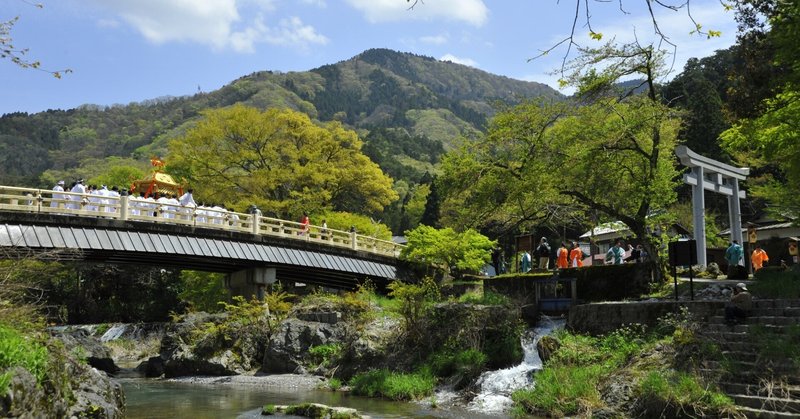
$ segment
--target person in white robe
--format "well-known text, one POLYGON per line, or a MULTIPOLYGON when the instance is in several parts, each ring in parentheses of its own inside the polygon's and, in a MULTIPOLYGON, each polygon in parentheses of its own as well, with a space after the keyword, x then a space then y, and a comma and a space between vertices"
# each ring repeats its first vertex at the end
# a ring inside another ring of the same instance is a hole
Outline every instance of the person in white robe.
POLYGON ((63 208, 64 200, 64 194, 58 192, 64 192, 64 187, 65 183, 63 180, 59 180, 53 189, 53 192, 51 197, 50 208, 57 208, 61 205, 63 208))
POLYGON ((117 209, 120 205, 120 194, 118 189, 115 185, 107 194, 107 205, 106 212, 111 213, 115 213, 119 211, 117 209))
POLYGON ((175 219, 177 214, 180 209, 180 203, 175 194, 169 194, 167 201, 169 213, 167 218, 171 219, 175 219))
POLYGON ((82 208, 83 199, 86 192, 86 188, 83 183, 84 183, 84 179, 79 179, 69 192, 79 195, 70 195, 70 208, 78 210, 82 208))

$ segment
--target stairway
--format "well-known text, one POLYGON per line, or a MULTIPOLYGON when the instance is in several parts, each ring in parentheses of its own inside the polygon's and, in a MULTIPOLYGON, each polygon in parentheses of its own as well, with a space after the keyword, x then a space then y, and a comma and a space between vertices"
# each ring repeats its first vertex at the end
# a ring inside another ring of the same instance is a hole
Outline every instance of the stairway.
POLYGON ((709 377, 718 377, 721 388, 739 405, 739 411, 750 418, 800 418, 800 300, 754 300, 752 313, 742 324, 726 325, 724 317, 724 309, 720 309, 699 331, 701 338, 717 344, 721 352, 712 359, 702 363, 699 370, 709 377))

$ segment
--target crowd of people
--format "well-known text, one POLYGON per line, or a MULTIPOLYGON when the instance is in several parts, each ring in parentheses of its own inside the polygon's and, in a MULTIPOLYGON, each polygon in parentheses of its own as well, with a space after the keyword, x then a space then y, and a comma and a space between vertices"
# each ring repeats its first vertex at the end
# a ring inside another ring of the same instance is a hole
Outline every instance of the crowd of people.
MULTIPOLYGON (((144 191, 129 199, 129 214, 133 216, 148 216, 172 219, 191 220, 193 216, 197 223, 238 226, 240 221, 239 216, 231 209, 219 204, 200 202, 195 201, 192 189, 188 189, 183 195, 179 196, 174 193, 156 191, 148 196, 144 191)), ((53 190, 50 208, 61 208, 90 211, 96 213, 118 213, 120 209, 121 188, 115 186, 110 188, 105 185, 85 185, 84 179, 79 179, 65 189, 65 181, 58 181, 53 190)))
MULTIPOLYGON (((561 242, 554 255, 552 249, 546 237, 542 237, 538 245, 533 251, 533 256, 527 251, 523 251, 520 255, 520 272, 529 272, 535 267, 541 270, 549 270, 550 262, 554 256, 556 269, 563 269, 583 266, 583 259, 587 256, 576 241, 561 242)), ((638 263, 647 260, 648 255, 641 244, 634 247, 631 243, 624 247, 621 240, 617 240, 604 256, 606 264, 638 263)))

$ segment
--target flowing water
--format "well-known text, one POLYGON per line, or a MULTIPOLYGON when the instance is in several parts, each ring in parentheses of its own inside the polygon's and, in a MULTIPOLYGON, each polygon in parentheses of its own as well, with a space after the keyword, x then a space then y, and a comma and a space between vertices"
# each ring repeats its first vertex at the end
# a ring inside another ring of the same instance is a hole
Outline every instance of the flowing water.
POLYGON ((351 407, 373 418, 496 418, 496 415, 486 415, 457 408, 439 409, 430 407, 430 403, 406 403, 352 396, 344 393, 318 390, 300 390, 288 388, 260 388, 249 386, 231 386, 209 385, 138 378, 119 380, 123 387, 127 402, 126 418, 168 419, 185 418, 197 419, 226 418, 264 418, 260 414, 262 406, 266 404, 276 404, 280 405, 312 402, 335 406, 351 407))
MULTIPOLYGON (((564 319, 551 319, 543 316, 536 328, 526 331, 522 339, 524 358, 521 364, 507 369, 487 372, 481 375, 478 381, 479 393, 464 407, 458 406, 462 396, 450 390, 441 390, 431 399, 416 403, 406 403, 354 396, 344 393, 319 390, 300 390, 293 388, 224 385, 140 378, 118 378, 125 392, 127 403, 126 418, 260 418, 261 407, 266 404, 277 404, 281 405, 311 402, 354 408, 363 414, 375 418, 507 418, 513 391, 533 384, 533 374, 543 366, 535 346, 539 338, 564 325, 564 319), (439 407, 431 407, 433 400, 439 407)), ((106 333, 113 335, 120 332, 110 330, 106 333)))
POLYGON ((522 345, 524 356, 522 363, 516 366, 500 370, 484 372, 477 381, 480 391, 468 405, 468 409, 478 412, 491 413, 499 413, 508 411, 512 404, 511 395, 514 391, 534 384, 533 374, 542 368, 542 361, 538 354, 536 345, 540 337, 551 333, 556 329, 564 327, 565 319, 552 319, 543 315, 536 327, 527 331, 522 338, 522 345))

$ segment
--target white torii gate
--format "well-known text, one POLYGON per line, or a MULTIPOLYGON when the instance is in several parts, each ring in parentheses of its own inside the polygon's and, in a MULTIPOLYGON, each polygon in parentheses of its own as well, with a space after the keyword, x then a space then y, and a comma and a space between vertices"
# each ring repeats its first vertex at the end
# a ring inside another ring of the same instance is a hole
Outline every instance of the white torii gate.
POLYGON ((697 255, 697 263, 703 266, 707 265, 706 252, 705 219, 705 209, 704 190, 712 191, 728 196, 728 203, 731 240, 736 240, 739 244, 743 244, 741 221, 740 199, 745 198, 745 192, 739 190, 739 180, 744 181, 749 174, 749 168, 737 168, 700 155, 683 145, 679 145, 674 151, 683 165, 691 168, 691 172, 684 175, 683 179, 686 184, 692 185, 693 222, 694 237, 696 241, 697 255))

